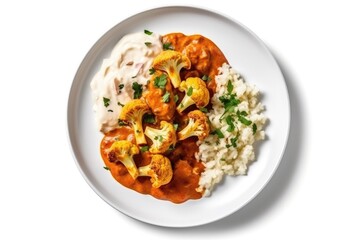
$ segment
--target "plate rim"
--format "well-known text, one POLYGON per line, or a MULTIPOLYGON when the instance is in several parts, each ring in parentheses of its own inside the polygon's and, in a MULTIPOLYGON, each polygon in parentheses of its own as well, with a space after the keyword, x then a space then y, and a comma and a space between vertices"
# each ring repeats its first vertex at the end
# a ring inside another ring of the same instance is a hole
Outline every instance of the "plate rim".
POLYGON ((74 161, 79 171, 84 179, 94 192, 103 200, 117 211, 136 220, 149 224, 164 227, 169 227, 178 228, 199 226, 211 223, 225 218, 233 214, 246 206, 250 202, 259 195, 259 194, 268 184, 273 177, 282 161, 288 144, 291 126, 291 105, 288 88, 283 72, 282 72, 278 62, 264 42, 251 30, 237 20, 219 11, 201 6, 193 5, 174 5, 169 4, 154 7, 146 8, 124 18, 102 34, 91 47, 83 58, 78 68, 77 69, 68 94, 67 113, 66 123, 68 144, 74 161), (133 18, 155 11, 165 10, 168 9, 186 9, 205 12, 227 20, 234 23, 248 32, 251 36, 255 38, 262 48, 274 62, 280 75, 286 91, 286 98, 287 122, 286 134, 282 148, 282 150, 279 155, 279 159, 273 167, 271 173, 259 189, 242 204, 238 207, 216 218, 196 223, 179 225, 180 224, 159 224, 135 217, 120 209, 99 191, 94 185, 85 172, 78 160, 78 155, 75 144, 72 139, 71 126, 71 122, 74 118, 72 109, 75 108, 71 104, 76 96, 74 96, 77 86, 82 84, 77 80, 86 67, 85 63, 96 50, 103 40, 112 32, 121 25, 133 18))

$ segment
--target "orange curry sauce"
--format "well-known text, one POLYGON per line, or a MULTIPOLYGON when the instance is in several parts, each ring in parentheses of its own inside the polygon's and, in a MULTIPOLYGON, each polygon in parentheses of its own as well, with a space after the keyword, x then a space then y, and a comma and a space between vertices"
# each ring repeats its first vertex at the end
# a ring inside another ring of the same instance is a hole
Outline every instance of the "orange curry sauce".
MULTIPOLYGON (((156 198, 170 201, 176 203, 181 203, 191 199, 198 199, 202 197, 202 193, 196 191, 201 173, 204 169, 203 163, 196 161, 195 154, 198 150, 198 146, 196 145, 197 137, 191 137, 182 141, 177 142, 175 149, 162 154, 171 160, 173 172, 173 178, 169 183, 158 188, 153 188, 149 177, 139 177, 135 180, 130 176, 125 166, 120 163, 113 163, 108 160, 107 151, 115 140, 128 140, 135 144, 135 140, 133 131, 130 127, 124 126, 109 132, 105 134, 100 146, 101 155, 105 164, 109 169, 113 177, 124 186, 143 194, 149 194, 156 198)), ((181 33, 173 33, 163 36, 163 43, 170 43, 175 50, 184 54, 191 60, 191 69, 187 70, 181 70, 181 79, 184 80, 189 77, 198 77, 202 78, 205 75, 211 78, 206 82, 211 95, 216 89, 215 77, 218 72, 218 68, 227 61, 224 55, 218 47, 210 40, 200 35, 195 35, 187 36, 181 33)), ((174 122, 179 123, 179 131, 187 124, 186 114, 195 108, 190 107, 180 116, 175 110, 175 105, 173 102, 169 110, 169 106, 159 106, 159 110, 163 111, 160 117, 166 120, 170 120, 166 118, 167 111, 170 114, 175 112, 173 119, 174 122)), ((151 159, 151 154, 147 151, 134 156, 134 161, 138 167, 148 165, 151 159)), ((173 89, 171 94, 178 94, 181 100, 183 94, 176 89, 173 89)), ((157 127, 157 125, 149 124, 143 124, 144 130, 146 126, 157 127)), ((167 86, 168 90, 171 90, 171 86, 167 86)), ((147 138, 150 146, 151 140, 147 138)))

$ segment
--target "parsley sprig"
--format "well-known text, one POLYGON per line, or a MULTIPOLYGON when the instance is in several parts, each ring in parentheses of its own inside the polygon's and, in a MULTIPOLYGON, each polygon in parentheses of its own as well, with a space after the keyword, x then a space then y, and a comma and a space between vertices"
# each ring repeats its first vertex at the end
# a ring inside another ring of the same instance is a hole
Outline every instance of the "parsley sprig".
POLYGON ((164 89, 167 83, 167 76, 165 74, 161 74, 160 76, 155 77, 154 82, 154 86, 158 88, 164 89))
POLYGON ((138 84, 137 82, 133 82, 132 87, 132 88, 134 91, 134 99, 139 99, 141 97, 143 89, 142 91, 142 84, 138 84))

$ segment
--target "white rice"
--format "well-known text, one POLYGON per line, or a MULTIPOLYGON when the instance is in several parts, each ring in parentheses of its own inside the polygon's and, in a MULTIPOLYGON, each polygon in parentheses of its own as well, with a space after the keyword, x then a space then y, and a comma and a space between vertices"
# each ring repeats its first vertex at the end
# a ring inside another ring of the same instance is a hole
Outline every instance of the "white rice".
POLYGON ((245 83, 241 76, 226 63, 219 70, 219 74, 215 78, 217 89, 211 100, 212 108, 207 115, 211 124, 211 131, 213 132, 218 128, 225 137, 220 139, 217 134, 211 134, 203 141, 198 143, 199 147, 199 151, 196 157, 204 163, 205 169, 200 178, 198 191, 204 191, 204 196, 209 196, 214 187, 222 180, 225 175, 245 175, 247 172, 247 167, 250 162, 254 161, 255 157, 254 148, 253 144, 257 141, 265 138, 265 132, 262 130, 267 118, 261 113, 264 109, 263 105, 258 101, 259 91, 255 86, 245 83), (241 101, 234 109, 232 114, 235 126, 235 128, 232 132, 227 131, 229 126, 224 119, 220 120, 225 110, 223 103, 218 98, 227 94, 227 87, 230 80, 234 88, 232 92, 241 101), (241 112, 245 111, 248 115, 243 117, 252 122, 248 127, 239 121, 235 114, 237 111, 241 112), (257 130, 253 135, 253 124, 256 124, 257 130), (233 139, 233 144, 230 140, 233 139))

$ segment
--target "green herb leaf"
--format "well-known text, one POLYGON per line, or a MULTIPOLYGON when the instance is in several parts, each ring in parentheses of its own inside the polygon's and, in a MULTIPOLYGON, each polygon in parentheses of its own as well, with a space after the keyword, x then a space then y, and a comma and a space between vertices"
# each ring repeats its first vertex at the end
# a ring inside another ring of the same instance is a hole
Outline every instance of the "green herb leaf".
POLYGON ((176 95, 174 95, 174 101, 176 104, 179 99, 179 97, 176 93, 176 95))
POLYGON ((124 107, 125 105, 120 102, 117 102, 117 105, 120 106, 124 107))
POLYGON ((150 68, 149 70, 149 74, 152 75, 154 74, 156 70, 154 68, 150 68))
POLYGON ((199 110, 204 113, 208 113, 208 109, 205 107, 201 107, 199 110))
POLYGON ((102 167, 106 170, 110 170, 111 169, 106 166, 102 167))
POLYGON ((155 123, 155 116, 151 114, 146 114, 148 113, 144 114, 143 121, 145 123, 155 123))
POLYGON ((124 87, 124 84, 119 84, 118 89, 119 87, 119 93, 121 93, 121 91, 124 87))
POLYGON ((220 129, 215 129, 215 134, 217 134, 218 138, 224 138, 224 134, 222 133, 220 129))
POLYGON ((110 99, 108 98, 103 97, 103 103, 105 107, 108 107, 110 104, 110 99))
POLYGON ((211 78, 207 75, 203 75, 202 78, 202 80, 207 81, 211 80, 211 78))
POLYGON ((220 120, 228 113, 233 113, 235 108, 240 102, 239 98, 238 100, 236 94, 231 94, 229 95, 224 95, 219 97, 219 100, 223 103, 225 110, 223 114, 220 118, 220 120))
POLYGON ((162 97, 162 102, 167 103, 170 101, 170 92, 166 91, 164 95, 162 97))
POLYGON ((177 123, 173 123, 173 124, 175 131, 177 131, 179 124, 177 123))
POLYGON ((113 112, 114 111, 110 109, 106 110, 109 112, 113 112))
POLYGON ((241 123, 247 126, 248 126, 253 122, 247 119, 241 115, 238 115, 238 118, 241 123))
POLYGON ((145 44, 148 48, 149 47, 153 44, 150 42, 145 42, 145 44))
POLYGON ((156 77, 154 80, 154 86, 159 88, 164 89, 167 83, 167 76, 165 74, 161 74, 161 75, 156 77))
POLYGON ((238 110, 237 115, 247 116, 249 114, 245 111, 243 111, 239 112, 238 110))
POLYGON ((254 136, 257 130, 257 125, 254 123, 253 122, 252 129, 253 134, 254 136))
POLYGON ((163 136, 162 135, 159 135, 155 136, 154 140, 159 140, 161 143, 163 140, 163 136))
POLYGON ((142 93, 142 85, 137 83, 138 82, 134 82, 132 85, 132 89, 134 90, 134 99, 139 99, 141 97, 142 93))
POLYGON ((141 146, 140 149, 141 152, 144 152, 149 151, 149 146, 141 146))
POLYGON ((237 147, 237 143, 236 143, 238 139, 238 136, 234 137, 236 138, 231 138, 230 141, 232 146, 235 148, 237 147))
POLYGON ((163 50, 174 50, 174 48, 171 44, 170 42, 165 42, 167 43, 163 43, 163 50))
POLYGON ((232 92, 234 87, 231 81, 229 80, 228 79, 227 90, 230 95, 231 93, 232 92))
POLYGON ((126 126, 127 124, 125 121, 118 119, 118 125, 121 126, 126 126))
POLYGON ((193 92, 193 90, 192 86, 190 86, 187 91, 187 96, 191 96, 193 92))
POLYGON ((225 119, 227 124, 229 125, 227 129, 228 132, 230 132, 234 131, 235 128, 234 121, 233 117, 230 115, 228 115, 225 119))
POLYGON ((152 32, 150 31, 145 29, 144 32, 145 34, 150 35, 154 32, 152 32))

